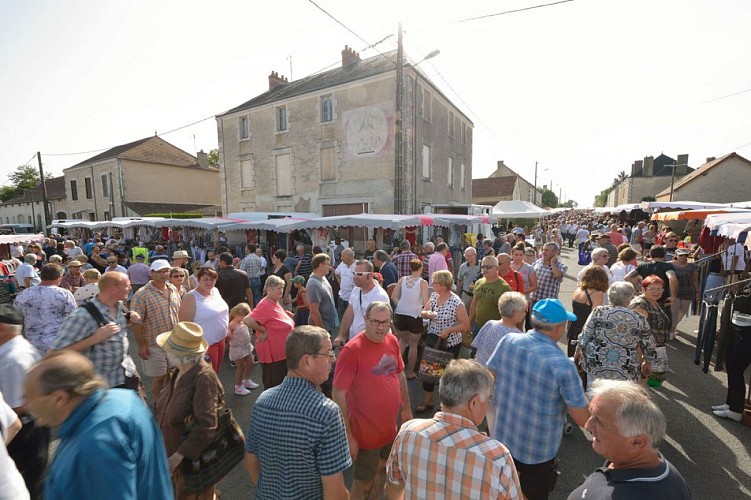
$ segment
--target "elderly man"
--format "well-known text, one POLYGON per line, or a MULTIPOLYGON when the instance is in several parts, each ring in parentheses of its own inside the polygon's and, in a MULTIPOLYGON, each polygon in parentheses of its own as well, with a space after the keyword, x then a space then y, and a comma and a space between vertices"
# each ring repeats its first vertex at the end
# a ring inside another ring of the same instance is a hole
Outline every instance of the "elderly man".
POLYGON ((22 312, 24 316, 24 333, 31 344, 45 354, 52 344, 64 319, 78 306, 71 292, 60 287, 63 272, 63 268, 55 264, 45 264, 40 273, 41 281, 39 285, 26 289, 16 297, 15 304, 22 312))
POLYGON ((371 303, 376 301, 389 302, 389 297, 386 291, 378 285, 373 278, 373 263, 363 259, 356 263, 354 275, 354 287, 350 297, 348 306, 343 316, 337 337, 333 344, 340 346, 352 339, 365 329, 365 313, 371 303))
POLYGON ((106 390, 106 383, 97 375, 92 363, 81 354, 67 350, 39 362, 30 369, 24 384, 24 397, 27 409, 38 418, 40 425, 59 427, 58 434, 60 441, 45 481, 44 492, 45 498, 63 498, 90 499, 115 498, 126 499, 157 498, 172 499, 174 494, 162 435, 148 408, 133 391, 118 389, 106 390))
POLYGON ((411 251, 410 242, 407 240, 403 240, 400 244, 400 252, 392 258, 392 263, 396 266, 398 273, 398 278, 400 279, 405 276, 409 276, 411 272, 410 264, 411 260, 419 258, 411 251))
POLYGON ((497 256, 498 266, 498 275, 509 285, 512 290, 523 294, 525 293, 524 286, 524 281, 522 275, 511 268, 511 264, 512 260, 510 255, 507 253, 499 253, 497 256))
POLYGON ((0 394, 19 419, 22 425, 15 438, 7 446, 8 453, 15 462, 17 469, 21 474, 32 499, 42 498, 42 482, 47 464, 50 433, 47 427, 37 426, 24 407, 23 396, 23 383, 26 373, 40 357, 40 353, 22 336, 23 316, 19 309, 9 304, 0 304, 0 394))
POLYGON ((591 415, 585 427, 593 436, 592 446, 595 452, 607 459, 605 464, 585 479, 584 483, 568 495, 568 500, 585 499, 691 499, 691 493, 687 483, 677 470, 657 449, 666 432, 665 416, 649 395, 646 389, 633 382, 600 379, 593 383, 589 408, 591 415))
POLYGON ((448 266, 446 256, 448 253, 448 245, 443 242, 436 244, 434 253, 430 257, 428 261, 428 272, 429 276, 428 281, 429 285, 432 286, 432 277, 433 273, 439 270, 448 270, 448 266))
MULTIPOLYGON (((128 276, 121 273, 106 273, 98 282, 99 293, 88 304, 73 311, 65 320, 51 346, 51 352, 64 349, 72 349, 85 355, 94 365, 98 375, 105 379, 110 387, 139 389, 138 378, 135 364, 128 354, 128 320, 121 304, 127 300, 130 290, 130 284, 128 276), (126 386, 127 379, 130 383, 126 386)), ((137 320, 136 315, 131 312, 133 321, 137 320)))
POLYGON ((351 293, 354 286, 354 279, 355 257, 354 250, 350 248, 345 248, 340 255, 341 261, 335 270, 334 275, 339 285, 337 313, 340 320, 346 310, 351 293))
POLYGON ((353 499, 368 499, 372 490, 379 498, 384 486, 386 460, 397 432, 397 419, 401 416, 402 423, 412 419, 409 394, 398 340, 390 331, 392 309, 387 301, 377 301, 370 303, 365 313, 365 327, 363 332, 344 346, 338 356, 333 384, 333 399, 340 408, 345 422, 351 456, 355 462, 353 484, 351 493, 353 499))
POLYGON ((456 288, 467 310, 469 312, 473 296, 473 287, 481 272, 480 264, 477 259, 477 252, 475 248, 470 246, 465 249, 464 254, 465 262, 462 263, 457 274, 456 281, 456 288))
POLYGON ((589 417, 587 401, 577 369, 557 345, 566 333, 567 321, 576 321, 576 316, 566 310, 557 299, 542 299, 534 305, 531 316, 532 331, 525 333, 510 333, 503 337, 486 365, 496 375, 495 400, 502 403, 497 406, 495 431, 493 437, 508 446, 515 463, 524 495, 530 500, 546 499, 554 484, 555 464, 567 411, 578 425, 583 426, 589 417))
POLYGON ((607 264, 609 260, 609 253, 607 249, 603 248, 596 248, 591 253, 591 263, 580 270, 577 275, 577 283, 580 283, 583 276, 587 269, 592 266, 599 266, 607 273, 610 285, 614 282, 614 277, 607 264))
POLYGON ((23 261, 24 261, 16 270, 14 275, 19 291, 37 285, 42 281, 39 277, 38 272, 34 265, 37 263, 37 258, 35 254, 29 253, 24 256, 23 261))
MULTIPOLYGON (((85 285, 85 282, 81 272, 82 265, 80 261, 76 260, 70 260, 67 265, 67 271, 62 278, 60 286, 65 289, 74 292, 79 288, 85 285)), ((82 255, 78 257, 84 256, 82 255)))
POLYGON ((396 284, 399 278, 399 273, 394 263, 390 262, 390 258, 386 252, 382 250, 377 250, 373 256, 373 263, 383 278, 382 287, 388 291, 389 286, 396 284))
POLYGON ((168 282, 171 266, 165 259, 158 259, 151 262, 151 280, 134 294, 131 301, 131 310, 138 314, 140 321, 131 325, 133 334, 138 346, 138 353, 143 365, 143 376, 152 378, 152 394, 159 395, 168 374, 168 363, 164 352, 155 342, 156 336, 167 331, 171 331, 175 324, 179 322, 178 315, 181 303, 181 298, 176 288, 168 282))
POLYGON ((172 260, 172 266, 176 267, 181 269, 184 275, 184 280, 183 282, 186 289, 189 290, 193 288, 189 279, 190 273, 188 268, 188 264, 190 260, 190 256, 187 251, 183 250, 178 250, 173 253, 172 260))
POLYGON ((500 313, 498 309, 498 301, 503 294, 511 290, 511 288, 504 279, 500 278, 498 272, 499 266, 497 258, 493 256, 485 256, 482 261, 482 277, 475 282, 473 289, 473 296, 470 308, 469 315, 470 325, 472 325, 473 331, 478 331, 488 320, 497 320, 501 319, 500 313))
POLYGON ((256 244, 248 244, 246 247, 246 255, 241 261, 239 265, 240 270, 244 271, 248 277, 253 298, 253 304, 258 304, 261 299, 261 270, 262 262, 261 257, 256 255, 256 244))
POLYGON ((327 380, 335 359, 329 334, 321 328, 306 325, 295 328, 287 338, 285 346, 287 375, 281 384, 262 393, 254 404, 247 435, 244 465, 256 487, 256 498, 295 498, 318 499, 328 498, 343 499, 349 497, 342 473, 352 465, 342 414, 337 405, 321 393, 318 386, 327 380))
POLYGON ((496 498, 513 499, 522 498, 517 472, 508 449, 501 443, 478 431, 478 427, 483 421, 493 389, 494 382, 492 373, 475 361, 462 359, 451 361, 441 378, 440 385, 441 410, 431 419, 416 419, 404 423, 395 440, 388 460, 386 494, 386 499, 471 498, 496 498))
POLYGON ((559 292, 561 283, 568 268, 558 257, 560 250, 558 244, 550 241, 543 246, 543 257, 534 262, 533 266, 537 277, 538 287, 531 295, 532 301, 538 301, 548 298, 557 299, 559 292))
POLYGON ((618 247, 619 246, 627 241, 626 239, 620 231, 617 224, 612 224, 610 227, 611 231, 608 233, 604 233, 603 236, 607 236, 614 246, 618 247))
POLYGON ((611 240, 611 233, 605 233, 600 236, 599 241, 599 248, 607 250, 608 254, 608 259, 605 264, 610 267, 617 261, 618 253, 617 247, 611 240))
POLYGON ((372 262, 373 256, 377 249, 376 242, 374 239, 366 239, 366 249, 363 255, 363 258, 368 260, 372 262))

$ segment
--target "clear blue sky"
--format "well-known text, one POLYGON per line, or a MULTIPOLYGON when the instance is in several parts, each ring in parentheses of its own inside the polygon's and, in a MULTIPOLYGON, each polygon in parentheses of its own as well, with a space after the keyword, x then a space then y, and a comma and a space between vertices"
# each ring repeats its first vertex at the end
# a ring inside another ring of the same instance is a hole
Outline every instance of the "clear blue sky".
MULTIPOLYGON (((689 165, 697 168, 707 156, 719 156, 734 151, 751 157, 751 90, 751 66, 749 62, 751 3, 747 0, 578 0, 553 6, 467 22, 455 21, 547 3, 553 0, 470 2, 431 0, 361 2, 320 0, 318 4, 370 44, 393 35, 377 47, 381 51, 394 49, 398 21, 403 21, 407 54, 414 60, 436 48, 442 53, 420 66, 475 122, 473 177, 487 177, 500 159, 532 182, 535 161, 539 162, 539 185, 552 183, 555 191, 586 206, 622 169, 628 172, 633 161, 649 155, 689 153, 689 165)), ((204 2, 193 0, 106 2, 84 1, 49 2, 0 0, 0 181, 40 150, 47 170, 55 174, 95 153, 71 156, 47 155, 107 148, 209 118, 267 90, 267 75, 273 70, 290 77, 297 79, 339 62, 343 45, 351 45, 366 57, 377 53, 306 0, 204 2)), ((213 118, 162 137, 189 152, 217 147, 216 124, 213 118)))

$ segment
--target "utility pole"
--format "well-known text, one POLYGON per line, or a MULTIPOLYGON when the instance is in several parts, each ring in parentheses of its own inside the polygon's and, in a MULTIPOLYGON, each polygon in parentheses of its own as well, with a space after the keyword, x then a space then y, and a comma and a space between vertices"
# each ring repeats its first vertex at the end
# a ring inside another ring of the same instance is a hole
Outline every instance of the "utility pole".
POLYGON ((674 164, 670 165, 665 166, 672 167, 671 174, 671 184, 669 201, 672 202, 673 200, 674 183, 675 179, 675 171, 678 166, 687 166, 687 164, 674 164))
POLYGON ((535 162, 534 186, 534 204, 538 206, 537 197, 538 192, 537 187, 537 180, 538 162, 535 162))
POLYGON ((46 185, 42 162, 41 157, 41 153, 37 152, 38 165, 39 169, 43 200, 44 214, 45 219, 43 225, 42 232, 46 235, 46 228, 51 222, 48 197, 46 185))
POLYGON ((402 169, 403 161, 403 143, 402 124, 403 96, 404 92, 403 87, 403 36, 401 23, 398 24, 398 40, 396 78, 396 105, 395 128, 395 172, 394 195, 394 214, 403 214, 403 173, 402 169))

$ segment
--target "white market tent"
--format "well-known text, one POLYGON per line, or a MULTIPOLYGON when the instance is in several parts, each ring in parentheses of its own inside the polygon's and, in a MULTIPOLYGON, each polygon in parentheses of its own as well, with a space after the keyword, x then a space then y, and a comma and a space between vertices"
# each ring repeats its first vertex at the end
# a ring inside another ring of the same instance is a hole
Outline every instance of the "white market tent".
POLYGON ((533 203, 519 200, 513 200, 509 201, 501 201, 494 205, 491 211, 491 217, 496 218, 537 218, 550 215, 550 212, 535 205, 533 203))
POLYGON ((667 202, 648 202, 641 202, 640 207, 644 212, 657 212, 663 210, 680 210, 703 209, 718 209, 727 208, 728 204, 687 201, 667 202))

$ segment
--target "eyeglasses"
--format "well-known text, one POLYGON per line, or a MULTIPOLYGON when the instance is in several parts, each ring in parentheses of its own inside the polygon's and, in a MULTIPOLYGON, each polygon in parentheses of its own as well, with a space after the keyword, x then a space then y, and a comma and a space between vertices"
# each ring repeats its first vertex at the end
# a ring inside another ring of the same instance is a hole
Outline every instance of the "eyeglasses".
POLYGON ((669 242, 677 242, 680 240, 674 239, 669 239, 665 241, 669 242))
POLYGON ((380 321, 368 318, 368 321, 373 325, 377 327, 379 326, 384 327, 389 326, 391 322, 391 320, 386 320, 380 321))
POLYGON ((335 358, 336 356, 333 350, 330 350, 326 353, 321 353, 317 352, 313 353, 308 353, 309 355, 314 356, 320 356, 333 357, 335 358))
POLYGON ((660 292, 664 291, 664 287, 647 287, 646 290, 653 292, 659 291, 660 292))
POLYGON ((116 261, 107 261, 108 264, 115 264, 118 262, 116 261))
POLYGON ((490 265, 485 265, 481 266, 481 269, 486 270, 490 270, 495 268, 498 266, 490 265))
POLYGON ((362 277, 366 277, 373 274, 370 272, 355 272, 353 273, 355 276, 362 277))

